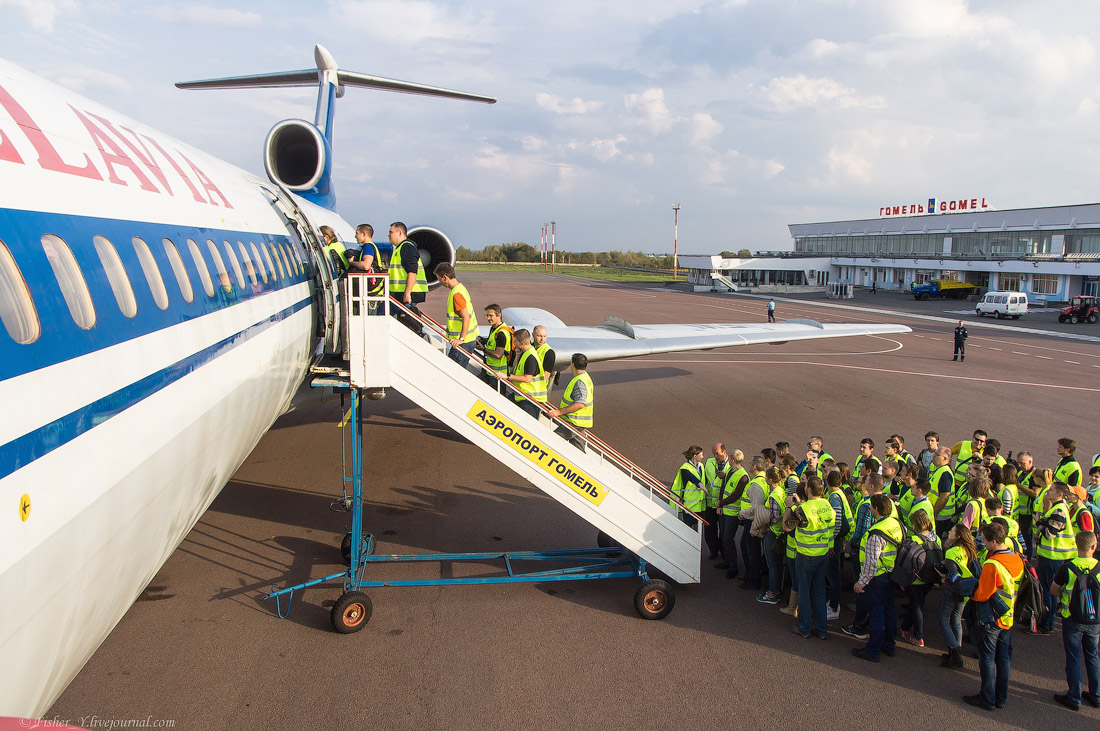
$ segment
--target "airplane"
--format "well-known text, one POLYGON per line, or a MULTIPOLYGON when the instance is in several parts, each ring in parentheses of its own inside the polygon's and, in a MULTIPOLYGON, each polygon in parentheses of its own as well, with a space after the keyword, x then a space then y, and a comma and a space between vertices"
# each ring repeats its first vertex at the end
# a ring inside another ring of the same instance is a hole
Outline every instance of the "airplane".
MULTIPOLYGON (((284 120, 272 127, 264 146, 265 180, 0 59, 0 404, 0 621, 0 715, 36 716, 46 712, 136 599, 278 417, 285 412, 319 358, 341 353, 338 275, 327 258, 317 228, 329 224, 342 241, 354 241, 354 227, 336 213, 332 174, 333 104, 349 86, 489 103, 489 97, 345 71, 318 45, 315 69, 184 83, 183 88, 235 88, 317 84, 318 100, 314 121, 284 120)), ((551 328, 558 352, 587 348, 595 359, 752 342, 828 336, 833 325, 796 324, 762 333, 749 326, 628 326, 579 330, 576 344, 550 313, 514 311, 516 323, 532 315, 551 328), (619 342, 614 352, 597 353, 600 339, 619 342)), ((425 227, 409 229, 429 272, 455 250, 443 232, 425 227)), ((850 326, 864 332, 905 332, 908 327, 850 326)))

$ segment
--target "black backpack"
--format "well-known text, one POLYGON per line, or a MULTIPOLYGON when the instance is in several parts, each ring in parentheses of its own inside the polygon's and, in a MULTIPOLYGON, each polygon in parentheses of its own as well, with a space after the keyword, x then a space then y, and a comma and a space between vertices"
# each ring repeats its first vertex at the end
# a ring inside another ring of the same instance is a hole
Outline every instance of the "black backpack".
POLYGON ((939 577, 934 568, 945 560, 941 546, 932 539, 928 539, 921 536, 907 536, 903 528, 903 540, 899 543, 879 529, 871 532, 880 535, 889 543, 897 548, 895 563, 890 575, 891 581, 901 587, 907 587, 913 584, 918 578, 926 583, 934 583, 939 577))
POLYGON ((1018 591, 1014 609, 1015 623, 1028 628, 1030 632, 1035 633, 1047 614, 1045 592, 1038 578, 1035 568, 1025 559, 1024 564, 1024 571, 1018 591))
POLYGON ((1100 582, 1097 577, 1100 563, 1087 570, 1083 569, 1072 562, 1066 562, 1067 569, 1075 575, 1076 579, 1069 602, 1070 617, 1078 624, 1093 625, 1100 624, 1100 582))

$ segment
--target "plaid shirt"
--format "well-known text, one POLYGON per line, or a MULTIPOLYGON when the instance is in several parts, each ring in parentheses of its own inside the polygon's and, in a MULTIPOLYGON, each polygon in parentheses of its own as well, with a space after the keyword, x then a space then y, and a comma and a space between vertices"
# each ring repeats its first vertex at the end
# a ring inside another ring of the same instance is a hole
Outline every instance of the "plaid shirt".
POLYGON ((857 582, 865 587, 874 577, 878 569, 879 563, 880 555, 886 544, 885 538, 881 535, 875 534, 868 537, 865 548, 864 560, 862 564, 860 576, 857 582))

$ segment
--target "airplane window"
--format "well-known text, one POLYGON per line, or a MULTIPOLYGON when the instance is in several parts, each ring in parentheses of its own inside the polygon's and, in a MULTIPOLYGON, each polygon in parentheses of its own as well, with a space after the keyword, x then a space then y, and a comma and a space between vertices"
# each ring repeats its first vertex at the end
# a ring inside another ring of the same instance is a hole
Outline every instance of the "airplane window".
POLYGON ((189 303, 193 301, 193 289, 182 259, 179 254, 174 242, 167 238, 163 238, 162 243, 176 279, 179 285, 181 293, 185 301, 189 303))
POLYGON ((164 283, 159 269, 148 246, 144 240, 138 237, 132 237, 132 243, 150 288, 151 293, 157 306, 163 310, 168 308, 168 298, 164 283))
POLYGON ((287 274, 280 259, 277 251, 270 242, 266 243, 261 242, 261 246, 264 251, 265 258, 274 263, 273 272, 277 270, 278 274, 278 278, 286 278, 287 274))
POLYGON ((208 238, 206 244, 212 259, 213 259, 218 276, 219 284, 228 292, 232 292, 232 285, 222 257, 214 241, 208 238))
POLYGON ((35 341, 40 335, 40 322, 27 285, 15 261, 5 244, 0 240, 0 319, 11 338, 21 344, 28 344, 35 341))
MULTIPOLYGON (((267 267, 264 266, 263 259, 259 251, 254 243, 250 242, 249 246, 250 246, 252 252, 255 265, 264 283, 268 283, 267 267)), ((268 265, 270 266, 270 261, 268 261, 268 265)), ((273 278, 274 276, 274 272, 272 272, 273 278)))
POLYGON ((250 259, 247 251, 242 242, 238 241, 238 246, 245 270, 254 288, 259 286, 255 269, 253 263, 250 259))
POLYGON ((89 329, 95 325, 96 314, 86 282, 81 272, 79 265, 67 244, 58 235, 46 234, 41 239, 42 245, 67 305, 75 323, 82 329, 89 329))
POLYGON ((223 240, 224 249, 231 264, 239 286, 243 290, 245 287, 245 281, 241 266, 231 245, 227 240, 223 240))
POLYGON ((129 278, 122 262, 113 244, 103 236, 97 235, 93 237, 93 243, 109 282, 121 312, 128 318, 135 317, 137 310, 136 299, 129 278))
POLYGON ((196 242, 192 239, 187 239, 188 247, 205 290, 208 296, 213 296, 214 290, 208 267, 196 242))
POLYGON ((298 265, 304 267, 304 263, 299 251, 297 247, 290 243, 290 248, 298 265))
POLYGON ((288 272, 292 275, 300 274, 300 271, 289 249, 285 243, 277 244, 277 245, 285 263, 286 263, 288 272))

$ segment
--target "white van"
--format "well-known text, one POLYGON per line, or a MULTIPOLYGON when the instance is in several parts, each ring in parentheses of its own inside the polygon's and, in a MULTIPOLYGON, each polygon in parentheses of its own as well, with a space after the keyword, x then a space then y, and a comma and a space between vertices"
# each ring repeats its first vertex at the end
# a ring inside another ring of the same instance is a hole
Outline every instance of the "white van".
POLYGON ((978 317, 988 314, 993 314, 999 319, 1007 317, 1018 319, 1028 311, 1028 303, 1027 294, 1019 292, 992 291, 987 293, 976 303, 975 311, 978 317))

